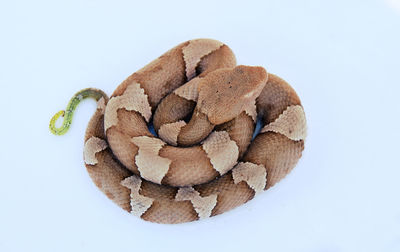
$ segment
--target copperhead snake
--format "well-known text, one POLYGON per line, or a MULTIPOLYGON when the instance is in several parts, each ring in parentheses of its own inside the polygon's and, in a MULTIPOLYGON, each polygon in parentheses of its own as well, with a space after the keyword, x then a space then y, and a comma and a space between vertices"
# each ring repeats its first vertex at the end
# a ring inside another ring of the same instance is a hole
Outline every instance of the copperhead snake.
POLYGON ((147 221, 162 223, 179 223, 192 221, 220 214, 245 203, 261 192, 271 187, 291 171, 301 156, 306 135, 306 119, 299 97, 289 84, 277 76, 266 72, 262 67, 236 65, 236 59, 230 48, 221 42, 209 39, 195 39, 178 45, 130 76, 119 85, 110 98, 100 90, 88 88, 79 92, 71 99, 66 112, 60 111, 51 119, 50 128, 54 134, 64 134, 71 123, 73 111, 81 99, 91 97, 97 99, 97 108, 88 125, 84 141, 84 162, 90 176, 99 189, 110 199, 127 211, 147 221), (65 116, 62 128, 56 128, 55 123, 60 116, 65 116), (261 123, 261 130, 253 137, 257 120, 261 123), (154 127, 155 135, 149 130, 150 124, 154 127))

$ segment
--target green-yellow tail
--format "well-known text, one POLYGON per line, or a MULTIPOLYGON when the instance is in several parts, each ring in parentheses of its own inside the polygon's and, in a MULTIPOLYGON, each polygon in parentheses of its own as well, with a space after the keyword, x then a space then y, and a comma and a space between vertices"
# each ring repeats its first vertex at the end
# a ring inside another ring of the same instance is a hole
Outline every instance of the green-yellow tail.
POLYGON ((52 117, 50 121, 49 128, 52 133, 56 135, 61 135, 65 134, 68 130, 72 122, 73 114, 77 106, 83 99, 88 98, 93 98, 97 101, 103 97, 107 100, 107 95, 102 91, 98 89, 90 88, 86 88, 76 93, 70 100, 65 111, 63 110, 58 112, 52 117), (60 116, 64 118, 62 126, 58 128, 54 125, 60 116))

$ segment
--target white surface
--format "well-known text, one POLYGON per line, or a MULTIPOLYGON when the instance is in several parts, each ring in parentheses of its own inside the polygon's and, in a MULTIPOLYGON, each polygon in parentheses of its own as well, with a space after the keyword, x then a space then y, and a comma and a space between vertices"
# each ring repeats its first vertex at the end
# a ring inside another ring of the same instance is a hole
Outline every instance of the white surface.
POLYGON ((228 1, 137 2, 101 1, 36 1, 2 1, 0 5, 0 82, 2 97, 0 104, 2 141, 0 147, 0 251, 210 251, 220 249, 226 251, 400 251, 399 151, 400 32, 400 4, 398 0, 382 1, 228 1), (76 91, 89 86, 100 88, 110 94, 123 79, 180 42, 197 37, 215 38, 228 44, 236 54, 239 64, 261 65, 285 79, 296 89, 304 104, 309 126, 309 133, 303 158, 291 174, 279 184, 247 204, 225 214, 202 221, 180 225, 159 225, 145 222, 123 211, 104 196, 90 180, 82 161, 83 138, 86 125, 95 108, 94 101, 85 101, 78 107, 71 130, 63 137, 52 136, 48 129, 48 121, 55 112, 65 107, 69 99, 76 91))

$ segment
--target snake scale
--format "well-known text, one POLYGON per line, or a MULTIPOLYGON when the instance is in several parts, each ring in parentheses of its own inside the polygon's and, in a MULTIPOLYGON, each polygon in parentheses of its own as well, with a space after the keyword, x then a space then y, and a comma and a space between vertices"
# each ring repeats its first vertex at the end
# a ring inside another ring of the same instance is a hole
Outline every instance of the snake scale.
POLYGON ((269 188, 286 176, 295 166, 302 154, 306 132, 306 119, 299 97, 289 84, 277 76, 267 72, 263 67, 236 65, 236 57, 228 46, 218 41, 209 39, 195 39, 180 44, 131 75, 119 85, 110 98, 100 90, 90 88, 78 92, 71 100, 66 111, 60 111, 50 121, 50 130, 56 134, 64 134, 71 123, 73 111, 79 102, 88 96, 97 99, 97 108, 88 125, 84 141, 84 162, 90 176, 99 189, 110 199, 127 211, 147 221, 162 223, 182 223, 218 215, 245 203, 261 192, 269 188), (63 125, 59 129, 54 124, 60 116, 64 117, 63 125), (257 120, 262 129, 254 135, 257 120))

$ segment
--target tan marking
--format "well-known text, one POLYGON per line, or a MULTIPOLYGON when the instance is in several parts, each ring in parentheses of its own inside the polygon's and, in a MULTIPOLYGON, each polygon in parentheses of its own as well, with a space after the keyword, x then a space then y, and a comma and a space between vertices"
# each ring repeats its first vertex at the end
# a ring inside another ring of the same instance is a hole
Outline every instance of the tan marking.
POLYGON ((303 140, 306 138, 307 130, 305 114, 302 106, 298 105, 292 105, 287 108, 275 121, 265 126, 261 131, 261 133, 269 131, 280 133, 292 140, 303 140))
POLYGON ((179 96, 188 100, 197 101, 199 92, 198 90, 198 86, 201 80, 201 78, 197 77, 198 78, 193 78, 192 80, 188 82, 184 85, 178 88, 173 93, 179 96))
POLYGON ((214 169, 222 175, 229 171, 236 163, 238 158, 239 152, 236 142, 230 139, 229 134, 225 131, 216 131, 212 133, 204 141, 202 147, 207 154, 214 169))
POLYGON ((130 193, 131 201, 130 199, 131 210, 131 214, 132 214, 139 217, 143 214, 150 208, 153 203, 154 200, 152 199, 139 194, 142 181, 138 176, 134 175, 133 176, 125 178, 125 179, 121 181, 121 185, 131 190, 131 195, 130 193))
POLYGON ((267 179, 266 174, 267 176, 266 169, 263 165, 259 165, 249 162, 245 162, 247 163, 239 162, 232 171, 232 176, 235 184, 240 183, 238 182, 244 181, 248 184, 250 188, 252 188, 255 192, 257 194, 263 191, 266 185, 267 179))
POLYGON ((106 141, 97 137, 91 136, 86 142, 84 148, 84 161, 85 163, 90 165, 94 165, 98 163, 98 161, 95 155, 97 153, 107 148, 108 146, 106 141))
POLYGON ((112 126, 117 125, 118 121, 117 113, 117 109, 124 108, 129 111, 135 111, 140 113, 148 123, 152 114, 151 110, 151 106, 149 105, 148 98, 143 89, 141 88, 139 83, 131 83, 126 89, 124 93, 120 96, 112 97, 109 101, 106 107, 105 118, 104 120, 105 130, 112 126))
POLYGON ((133 137, 132 142, 139 147, 138 153, 135 158, 135 162, 142 178, 160 184, 162 180, 167 173, 170 165, 172 161, 168 159, 159 156, 159 150, 166 144, 161 140, 156 138, 145 136, 141 136, 137 137, 133 137))
POLYGON ((196 68, 202 57, 207 55, 223 46, 223 43, 215 40, 207 39, 208 40, 201 39, 196 40, 191 40, 187 46, 182 49, 184 61, 185 61, 186 75, 187 79, 190 80, 196 76, 196 68))
POLYGON ((101 111, 102 114, 104 114, 106 105, 105 102, 105 101, 104 97, 101 97, 97 102, 97 109, 101 111))
POLYGON ((176 200, 179 201, 190 200, 192 204, 200 219, 206 218, 210 216, 214 207, 216 206, 217 202, 217 195, 215 194, 204 197, 201 197, 199 192, 198 192, 192 187, 183 187, 178 190, 178 191, 175 197, 176 200))
POLYGON ((244 107, 244 112, 245 110, 246 114, 250 116, 253 120, 255 123, 257 120, 257 112, 256 108, 255 99, 253 102, 248 104, 248 105, 244 107))
POLYGON ((159 133, 159 137, 169 144, 175 146, 177 146, 177 139, 179 134, 182 127, 186 125, 186 122, 182 120, 180 120, 180 121, 172 123, 165 124, 161 126, 158 133, 159 133))

